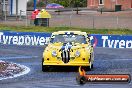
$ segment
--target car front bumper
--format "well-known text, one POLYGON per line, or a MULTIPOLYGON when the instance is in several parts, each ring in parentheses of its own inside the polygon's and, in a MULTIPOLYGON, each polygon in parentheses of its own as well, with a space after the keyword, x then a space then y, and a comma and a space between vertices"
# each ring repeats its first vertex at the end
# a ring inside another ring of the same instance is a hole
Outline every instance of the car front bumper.
POLYGON ((43 62, 43 65, 46 66, 90 66, 90 63, 86 62, 70 62, 66 63, 60 62, 43 62))

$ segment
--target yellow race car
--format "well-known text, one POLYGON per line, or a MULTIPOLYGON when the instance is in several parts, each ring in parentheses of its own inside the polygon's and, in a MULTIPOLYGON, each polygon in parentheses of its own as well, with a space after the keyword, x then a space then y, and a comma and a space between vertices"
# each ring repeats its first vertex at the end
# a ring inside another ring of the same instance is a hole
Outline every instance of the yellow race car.
POLYGON ((48 45, 45 49, 43 53, 42 64, 42 71, 47 71, 49 68, 50 67, 60 66, 58 67, 66 66, 80 66, 88 68, 90 71, 93 67, 94 55, 93 46, 91 45, 90 38, 86 32, 74 31, 60 31, 52 33, 49 44, 48 45))

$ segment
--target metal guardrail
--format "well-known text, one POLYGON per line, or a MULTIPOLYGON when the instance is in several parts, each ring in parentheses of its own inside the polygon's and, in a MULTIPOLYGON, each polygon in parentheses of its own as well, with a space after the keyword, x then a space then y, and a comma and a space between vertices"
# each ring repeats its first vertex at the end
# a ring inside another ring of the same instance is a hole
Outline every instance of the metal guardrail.
MULTIPOLYGON (((76 8, 59 8, 59 10, 65 11, 72 11, 78 9, 76 8)), ((92 9, 85 7, 81 8, 83 7, 78 7, 79 10, 95 10, 96 11, 98 9, 92 9)), ((52 10, 56 10, 54 11, 58 10, 57 8, 53 9, 54 8, 48 8, 38 7, 37 9, 42 10, 40 9, 52 10)), ((28 6, 27 11, 34 11, 33 7, 29 7, 28 6)))

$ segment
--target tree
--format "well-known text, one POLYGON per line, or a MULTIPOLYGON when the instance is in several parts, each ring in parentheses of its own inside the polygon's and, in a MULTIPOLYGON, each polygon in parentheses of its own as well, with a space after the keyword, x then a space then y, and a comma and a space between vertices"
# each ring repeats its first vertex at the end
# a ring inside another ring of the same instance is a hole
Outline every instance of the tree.
POLYGON ((29 0, 27 3, 27 7, 33 7, 34 2, 32 1, 34 0, 29 0))
POLYGON ((46 6, 45 2, 41 1, 40 1, 38 2, 37 3, 37 7, 42 7, 46 6))
POLYGON ((78 7, 76 6, 81 7, 86 7, 86 4, 87 0, 47 0, 48 3, 57 3, 63 5, 65 7, 78 7))
MULTIPOLYGON (((64 6, 65 7, 86 7, 87 6, 86 2, 87 4, 87 0, 39 0, 39 2, 37 2, 37 6, 40 7, 42 7, 49 3, 56 3, 64 6)), ((29 0, 27 4, 29 8, 30 7, 33 6, 34 1, 33 3, 33 1, 35 0, 29 0)))

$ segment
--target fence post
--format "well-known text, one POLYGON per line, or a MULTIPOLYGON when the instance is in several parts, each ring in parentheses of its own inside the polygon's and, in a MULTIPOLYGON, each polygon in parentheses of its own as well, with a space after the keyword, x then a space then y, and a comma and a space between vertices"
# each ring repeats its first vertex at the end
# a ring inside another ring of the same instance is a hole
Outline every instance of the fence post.
POLYGON ((6 14, 7 16, 6 11, 6 1, 4 0, 3 3, 3 8, 5 21, 7 20, 7 17, 6 14))
POLYGON ((116 20, 117 27, 118 29, 119 21, 119 17, 117 15, 116 20))
POLYGON ((26 10, 26 28, 28 25, 28 15, 26 10))
POLYGON ((72 14, 70 16, 70 28, 72 25, 72 19, 73 11, 72 9, 72 14))
POLYGON ((92 21, 93 19, 93 24, 92 22, 93 26, 93 30, 95 27, 95 17, 93 15, 92 19, 93 17, 92 21))
POLYGON ((22 12, 24 11, 20 10, 19 20, 22 20, 22 12))
POLYGON ((72 24, 71 20, 72 18, 72 13, 70 16, 70 28, 72 24))

